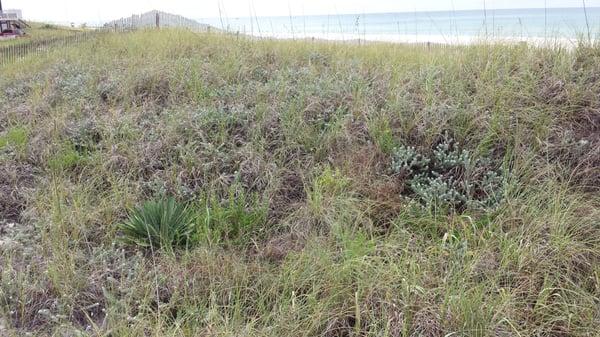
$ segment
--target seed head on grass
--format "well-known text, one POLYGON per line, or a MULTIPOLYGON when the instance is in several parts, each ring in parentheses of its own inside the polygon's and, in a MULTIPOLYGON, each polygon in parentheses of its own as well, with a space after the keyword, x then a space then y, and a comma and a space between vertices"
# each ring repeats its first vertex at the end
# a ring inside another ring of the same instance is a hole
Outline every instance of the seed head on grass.
POLYGON ((122 240, 127 243, 147 247, 170 249, 177 247, 188 246, 195 231, 195 227, 193 213, 183 204, 179 203, 173 198, 163 198, 145 202, 142 206, 135 209, 130 213, 128 220, 118 226, 123 235, 122 240))

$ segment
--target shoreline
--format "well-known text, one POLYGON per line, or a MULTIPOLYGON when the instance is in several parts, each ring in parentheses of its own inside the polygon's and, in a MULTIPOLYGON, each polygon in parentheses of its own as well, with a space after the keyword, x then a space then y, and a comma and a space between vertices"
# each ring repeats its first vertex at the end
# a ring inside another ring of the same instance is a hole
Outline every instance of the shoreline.
MULTIPOLYGON (((581 39, 577 38, 563 37, 510 37, 506 36, 496 37, 474 36, 414 35, 390 34, 347 34, 337 33, 315 34, 306 33, 306 34, 275 33, 249 34, 245 33, 246 36, 263 39, 288 40, 316 40, 330 42, 368 43, 375 42, 403 44, 413 44, 459 46, 464 46, 480 44, 513 44, 526 43, 538 47, 559 47, 573 48, 577 46, 581 39)), ((592 38, 592 43, 596 40, 592 38)))

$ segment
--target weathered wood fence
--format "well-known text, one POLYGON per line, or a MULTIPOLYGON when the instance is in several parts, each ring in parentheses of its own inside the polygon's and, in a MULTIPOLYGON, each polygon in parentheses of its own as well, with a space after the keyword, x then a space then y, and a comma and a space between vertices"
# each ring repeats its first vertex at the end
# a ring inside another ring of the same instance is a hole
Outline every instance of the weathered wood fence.
POLYGON ((138 29, 175 27, 184 28, 197 31, 204 31, 209 30, 209 26, 198 22, 194 20, 183 17, 183 16, 166 13, 158 11, 152 11, 146 13, 116 20, 109 22, 104 25, 104 29, 111 29, 119 31, 126 30, 133 30, 138 29))
POLYGON ((37 40, 33 40, 26 42, 4 46, 0 46, 0 66, 19 61, 26 56, 33 54, 42 54, 50 51, 57 47, 66 47, 95 38, 101 34, 106 32, 103 30, 90 30, 73 33, 72 35, 37 40))
POLYGON ((127 32, 142 29, 147 29, 167 27, 177 27, 184 28, 196 31, 210 31, 209 26, 202 24, 190 19, 177 15, 155 11, 154 11, 117 20, 107 23, 101 28, 75 32, 70 35, 37 40, 33 40, 15 44, 11 44, 4 46, 0 43, 0 66, 16 62, 29 55, 37 55, 47 53, 57 48, 63 48, 96 38, 103 34, 110 32, 127 32))

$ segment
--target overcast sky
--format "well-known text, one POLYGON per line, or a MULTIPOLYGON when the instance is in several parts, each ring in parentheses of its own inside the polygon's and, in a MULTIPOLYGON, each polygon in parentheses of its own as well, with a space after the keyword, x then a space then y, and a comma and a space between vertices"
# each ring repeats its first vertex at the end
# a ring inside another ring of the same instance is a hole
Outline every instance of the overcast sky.
MULTIPOLYGON (((484 9, 484 0, 194 0, 31 0, 1 0, 5 9, 14 8, 22 9, 25 19, 39 21, 89 23, 98 23, 155 9, 185 16, 191 18, 218 17, 220 12, 224 17, 265 16, 287 15, 291 13, 295 15, 368 13, 379 12, 395 12, 443 10, 484 9)), ((486 0, 485 4, 488 9, 501 8, 543 8, 545 4, 549 7, 582 7, 583 0, 486 0)), ((586 5, 590 7, 600 7, 600 0, 585 0, 586 5)))

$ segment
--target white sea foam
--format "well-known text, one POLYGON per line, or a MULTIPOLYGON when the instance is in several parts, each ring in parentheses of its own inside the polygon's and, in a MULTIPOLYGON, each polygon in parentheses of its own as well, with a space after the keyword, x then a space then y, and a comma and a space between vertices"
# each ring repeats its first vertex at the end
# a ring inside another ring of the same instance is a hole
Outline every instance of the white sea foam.
POLYGON ((261 33, 253 36, 264 38, 285 39, 293 39, 304 40, 309 39, 333 41, 368 42, 381 42, 411 44, 433 44, 456 45, 485 44, 495 43, 506 44, 511 44, 526 43, 537 46, 560 46, 569 48, 577 46, 579 40, 576 38, 568 38, 564 37, 560 38, 522 37, 511 37, 503 36, 499 37, 471 36, 464 35, 460 36, 428 35, 377 34, 319 33, 304 34, 300 33, 294 34, 288 33, 261 33))

